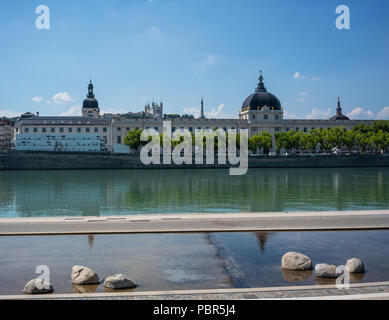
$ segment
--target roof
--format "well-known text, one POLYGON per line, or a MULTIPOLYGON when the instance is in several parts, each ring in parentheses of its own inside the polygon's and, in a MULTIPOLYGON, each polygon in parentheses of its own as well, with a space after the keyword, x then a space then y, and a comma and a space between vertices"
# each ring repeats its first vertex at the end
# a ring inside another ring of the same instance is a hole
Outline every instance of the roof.
POLYGON ((19 124, 26 125, 111 125, 111 119, 97 118, 84 117, 78 116, 35 116, 24 119, 20 119, 19 124))

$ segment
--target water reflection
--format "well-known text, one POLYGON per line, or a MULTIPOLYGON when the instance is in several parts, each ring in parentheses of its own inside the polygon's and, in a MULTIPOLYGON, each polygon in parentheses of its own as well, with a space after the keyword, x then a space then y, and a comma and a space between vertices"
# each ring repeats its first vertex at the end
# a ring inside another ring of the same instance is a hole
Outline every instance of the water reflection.
POLYGON ((95 293, 97 289, 99 286, 98 284, 88 285, 82 285, 72 284, 72 289, 74 293, 95 293))
POLYGON ((266 244, 268 240, 268 238, 275 232, 256 232, 254 233, 258 241, 259 247, 262 254, 264 254, 266 249, 266 244))
POLYGON ((298 282, 309 279, 312 275, 313 271, 312 270, 298 271, 296 271, 283 269, 281 270, 282 274, 282 277, 288 282, 294 282, 292 283, 298 282))
POLYGON ((229 176, 228 171, 223 169, 193 170, 111 170, 71 171, 0 171, 0 216, 75 216, 132 214, 151 213, 170 213, 267 211, 374 209, 387 208, 389 204, 389 168, 336 168, 310 169, 250 169, 246 176, 229 176))

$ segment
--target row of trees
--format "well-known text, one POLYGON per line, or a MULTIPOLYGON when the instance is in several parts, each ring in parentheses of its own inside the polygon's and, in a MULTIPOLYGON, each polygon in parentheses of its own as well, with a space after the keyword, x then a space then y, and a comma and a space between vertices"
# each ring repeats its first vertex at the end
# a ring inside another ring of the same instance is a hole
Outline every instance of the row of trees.
POLYGON ((368 150, 373 150, 383 152, 389 147, 389 121, 375 121, 372 126, 361 124, 354 127, 350 130, 344 128, 314 129, 308 132, 293 131, 278 133, 275 136, 275 145, 278 151, 282 148, 289 150, 297 150, 314 151, 318 150, 328 152, 336 148, 338 149, 345 148, 350 151, 357 148, 362 154, 368 150))
MULTIPOLYGON (((147 141, 141 141, 142 129, 134 129, 130 130, 124 138, 124 144, 128 146, 132 149, 136 150, 140 147, 148 143, 147 141)), ((169 139, 172 147, 174 148, 183 141, 184 141, 184 137, 181 137, 180 140, 171 139, 163 134, 159 134, 160 144, 162 148, 164 141, 169 139)), ((213 139, 214 146, 215 152, 217 149, 221 142, 216 135, 213 139)), ((240 135, 238 132, 236 135, 236 147, 239 148, 240 146, 240 135)), ((194 133, 190 133, 193 147, 195 145, 196 139, 194 133)), ((203 142, 203 146, 207 145, 206 144, 207 138, 210 139, 210 136, 204 133, 203 142)), ((228 145, 228 133, 226 133, 226 142, 225 147, 229 146, 228 145)), ((217 127, 212 130, 216 133, 217 127)), ((148 141, 151 141, 151 136, 148 141)))
MULTIPOLYGON (((275 146, 278 152, 282 149, 300 151, 308 151, 312 152, 317 150, 329 152, 336 148, 340 149, 345 148, 348 150, 358 149, 362 154, 368 150, 374 150, 384 152, 389 146, 389 121, 376 121, 370 126, 362 124, 356 126, 349 130, 345 128, 313 129, 308 132, 296 131, 281 132, 275 134, 275 146)), ((255 153, 259 150, 263 150, 264 154, 268 154, 273 145, 273 138, 271 133, 264 131, 253 136, 248 139, 248 144, 249 150, 255 153)), ((134 149, 139 149, 139 147, 148 143, 140 141, 142 130, 132 129, 124 138, 124 144, 134 149)), ((216 136, 214 139, 214 147, 216 151, 219 144, 219 140, 216 136)), ((171 140, 171 144, 173 148, 183 140, 182 136, 181 141, 171 140)), ((236 135, 236 145, 238 149, 240 145, 240 134, 236 135)), ((159 134, 161 147, 163 144, 163 140, 169 138, 159 134)), ((192 140, 192 145, 195 145, 195 135, 191 132, 192 140)), ((205 145, 207 137, 203 137, 203 144, 205 145)), ((228 134, 225 141, 228 143, 228 134)))

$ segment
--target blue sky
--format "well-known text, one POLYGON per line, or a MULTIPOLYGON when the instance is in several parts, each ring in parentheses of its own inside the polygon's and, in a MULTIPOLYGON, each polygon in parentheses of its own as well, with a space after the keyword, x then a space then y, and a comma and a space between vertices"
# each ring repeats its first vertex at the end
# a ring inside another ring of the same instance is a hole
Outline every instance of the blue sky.
POLYGON ((243 100, 254 91, 258 81, 259 70, 262 68, 267 89, 278 96, 289 118, 326 118, 335 113, 337 96, 341 96, 343 111, 354 118, 389 118, 389 2, 381 0, 316 1, 310 0, 230 0, 105 0, 62 1, 58 0, 20 1, 1 0, 0 21, 0 116, 16 115, 28 111, 39 111, 41 115, 78 114, 91 76, 95 86, 95 93, 103 112, 140 111, 148 100, 163 100, 166 113, 198 112, 200 101, 203 95, 207 117, 236 117, 243 100), (351 30, 339 30, 335 28, 336 7, 342 4, 348 5, 351 12, 351 30), (35 8, 42 3, 50 8, 50 30, 35 29, 35 8))

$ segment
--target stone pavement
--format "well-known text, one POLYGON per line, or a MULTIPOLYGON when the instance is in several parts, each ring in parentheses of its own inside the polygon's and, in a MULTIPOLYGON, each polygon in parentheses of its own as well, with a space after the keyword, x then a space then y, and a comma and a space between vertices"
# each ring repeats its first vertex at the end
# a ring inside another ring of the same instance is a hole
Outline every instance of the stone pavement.
POLYGON ((351 284, 349 289, 338 289, 333 285, 327 285, 321 286, 317 285, 307 286, 298 286, 258 288, 201 290, 169 291, 139 292, 98 293, 86 294, 56 294, 34 295, 20 295, 0 296, 0 300, 13 299, 35 299, 76 300, 173 300, 217 300, 260 299, 329 299, 333 300, 340 299, 356 299, 361 300, 368 299, 389 300, 389 282, 379 282, 375 283, 365 283, 351 284))
POLYGON ((241 232, 256 231, 294 231, 317 230, 346 230, 369 229, 389 229, 389 210, 372 210, 368 211, 334 211, 300 212, 231 213, 213 214, 158 214, 93 217, 58 217, 52 218, 48 217, 34 218, 0 218, 0 235, 41 235, 64 234, 88 234, 141 233, 196 232, 228 232, 237 231, 241 232))

